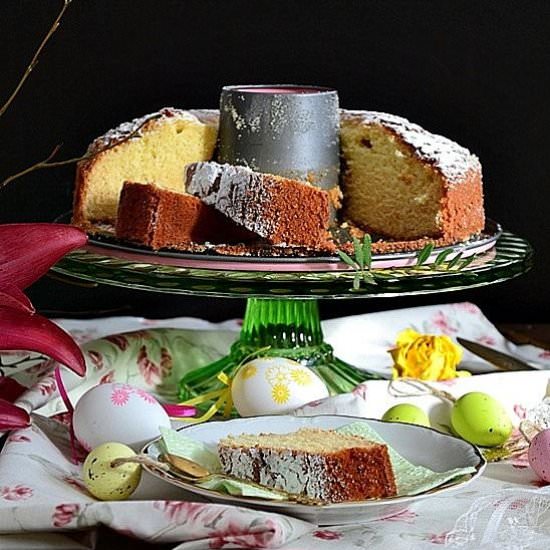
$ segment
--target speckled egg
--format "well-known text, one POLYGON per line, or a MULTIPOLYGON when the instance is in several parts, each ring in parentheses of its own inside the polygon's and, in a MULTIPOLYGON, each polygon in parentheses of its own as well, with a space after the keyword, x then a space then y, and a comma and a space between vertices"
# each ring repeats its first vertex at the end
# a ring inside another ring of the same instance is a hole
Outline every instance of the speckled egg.
POLYGON ((484 392, 469 392, 461 397, 454 403, 451 413, 451 425, 456 434, 471 443, 486 447, 493 447, 503 444, 509 437, 513 428, 511 420, 503 406, 494 398, 484 392))
POLYGON ((547 482, 550 482, 550 429, 545 429, 536 435, 531 442, 528 453, 529 464, 539 478, 547 482))
POLYGON ((114 442, 107 442, 93 449, 87 457, 83 465, 82 474, 85 485, 91 494, 101 500, 125 500, 136 490, 141 478, 141 465, 134 463, 127 463, 112 467, 112 461, 118 458, 126 458, 135 456, 135 452, 128 446, 114 442))
POLYGON ((394 406, 387 410, 382 417, 382 420, 392 422, 400 422, 418 425, 428 427, 430 426, 430 422, 426 413, 420 407, 406 403, 402 403, 394 406))
POLYGON ((242 417, 261 415, 276 414, 285 414, 313 401, 328 397, 329 393, 323 381, 310 369, 290 359, 277 357, 256 358, 242 366, 235 375, 232 384, 232 396, 235 408, 242 417))
POLYGON ((73 417, 73 426, 76 438, 88 450, 110 441, 116 441, 130 446, 138 452, 144 444, 160 435, 159 426, 170 427, 170 421, 167 413, 154 397, 143 390, 126 384, 118 383, 109 383, 96 386, 87 391, 76 404, 73 417))

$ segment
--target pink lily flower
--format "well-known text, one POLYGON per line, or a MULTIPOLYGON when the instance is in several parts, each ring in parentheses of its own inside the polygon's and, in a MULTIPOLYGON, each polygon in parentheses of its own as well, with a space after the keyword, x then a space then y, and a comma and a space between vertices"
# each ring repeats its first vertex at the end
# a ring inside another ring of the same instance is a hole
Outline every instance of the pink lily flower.
MULTIPOLYGON (((57 224, 36 223, 0 224, 0 350, 20 350, 40 352, 62 364, 81 376, 85 374, 85 362, 82 352, 71 336, 49 320, 36 313, 30 301, 22 291, 45 274, 49 268, 70 251, 83 246, 87 241, 87 235, 82 231, 74 227, 57 224)), ((30 424, 30 414, 5 399, 0 398, 0 431, 24 427, 30 424)))

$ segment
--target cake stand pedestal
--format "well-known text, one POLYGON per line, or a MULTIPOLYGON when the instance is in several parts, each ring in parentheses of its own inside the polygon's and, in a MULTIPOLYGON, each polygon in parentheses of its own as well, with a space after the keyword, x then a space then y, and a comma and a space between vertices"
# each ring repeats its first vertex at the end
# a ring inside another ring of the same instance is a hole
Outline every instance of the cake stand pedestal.
MULTIPOLYGON (((52 270, 65 276, 130 288, 175 294, 217 297, 248 297, 248 302, 240 338, 234 343, 228 356, 192 371, 183 378, 180 385, 180 398, 188 399, 222 387, 217 375, 223 371, 230 377, 243 360, 261 350, 262 355, 282 356, 294 359, 314 369, 325 382, 332 393, 351 391, 358 383, 377 376, 356 368, 334 357, 332 347, 324 341, 319 316, 318 299, 392 297, 417 294, 437 293, 479 287, 511 279, 529 270, 532 265, 532 249, 527 241, 505 230, 491 249, 480 253, 470 265, 462 270, 441 271, 427 267, 420 270, 402 267, 393 269, 384 258, 377 264, 385 267, 378 270, 377 284, 353 288, 354 271, 335 260, 328 264, 324 261, 306 260, 302 263, 241 258, 233 264, 227 258, 184 254, 162 255, 92 242, 86 248, 72 252, 60 261, 52 270)), ((459 245, 455 252, 464 251, 464 245, 459 245)))
POLYGON ((380 377, 357 369, 340 360, 334 356, 332 347, 324 341, 319 314, 318 301, 313 299, 285 299, 249 298, 239 339, 232 345, 230 354, 211 364, 192 371, 183 378, 180 385, 180 397, 184 400, 208 392, 216 385, 218 372, 224 371, 231 378, 238 367, 249 357, 262 350, 262 355, 290 358, 312 368, 321 376, 332 394, 350 390, 366 379, 380 377))

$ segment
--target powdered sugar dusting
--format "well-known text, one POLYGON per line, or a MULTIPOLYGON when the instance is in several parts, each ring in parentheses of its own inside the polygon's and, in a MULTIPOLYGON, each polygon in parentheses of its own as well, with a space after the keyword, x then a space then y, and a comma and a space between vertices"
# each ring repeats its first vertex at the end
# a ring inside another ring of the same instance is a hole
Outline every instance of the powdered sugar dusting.
POLYGON ((262 181, 262 175, 242 166, 223 165, 213 162, 201 162, 193 164, 188 168, 186 186, 188 192, 197 196, 207 204, 211 205, 237 223, 262 237, 269 237, 273 230, 274 220, 264 214, 264 210, 268 205, 269 198, 267 186, 262 181))
POLYGON ((454 183, 462 181, 468 173, 473 170, 479 171, 481 167, 479 159, 468 150, 455 142, 443 136, 431 133, 420 126, 411 122, 404 118, 394 115, 375 111, 341 110, 341 118, 342 122, 355 120, 367 124, 379 124, 391 130, 414 149, 414 153, 420 158, 430 163, 437 169, 450 181, 454 183))
POLYGON ((302 494, 314 499, 325 501, 330 501, 334 495, 330 495, 330 485, 327 474, 327 465, 324 457, 291 451, 278 451, 253 447, 244 450, 239 448, 220 446, 218 452, 223 471, 227 474, 240 479, 254 481, 264 486, 294 494, 302 494))
POLYGON ((89 152, 93 152, 125 139, 132 134, 136 134, 130 138, 132 139, 140 137, 147 121, 165 121, 169 119, 178 119, 192 121, 210 126, 218 126, 219 112, 216 110, 184 110, 171 107, 166 107, 157 112, 148 114, 143 116, 121 124, 95 139, 89 148, 89 152), (140 131, 136 131, 141 127, 140 131))

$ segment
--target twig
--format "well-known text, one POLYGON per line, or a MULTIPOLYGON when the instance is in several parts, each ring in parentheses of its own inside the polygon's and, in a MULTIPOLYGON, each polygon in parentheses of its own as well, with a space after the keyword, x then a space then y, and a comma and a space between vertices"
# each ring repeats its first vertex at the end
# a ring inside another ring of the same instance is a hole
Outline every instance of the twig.
POLYGON ((133 463, 142 465, 146 465, 163 471, 170 472, 170 465, 159 461, 152 458, 146 455, 135 455, 130 457, 116 458, 110 462, 110 468, 117 468, 122 465, 129 463, 133 463))
POLYGON ((122 139, 115 141, 106 146, 95 151, 91 151, 82 156, 51 162, 52 159, 60 149, 63 144, 58 144, 49 155, 45 159, 34 164, 21 171, 6 178, 0 184, 0 190, 13 181, 31 172, 38 170, 63 166, 73 164, 84 160, 88 160, 129 140, 139 133, 142 127, 150 121, 163 116, 157 113, 148 117, 135 129, 122 139))
POLYGON ((17 85, 5 103, 0 109, 0 117, 5 113, 18 94, 21 89, 34 68, 37 65, 40 54, 50 39, 57 29, 64 14, 72 0, 64 0, 64 4, 49 30, 39 46, 17 85))
POLYGON ((395 397, 413 397, 425 395, 433 395, 447 401, 454 403, 456 402, 456 398, 448 392, 434 388, 433 386, 421 380, 410 378, 404 378, 391 379, 387 389, 389 394, 395 397), (413 392, 407 391, 396 386, 399 382, 410 387, 416 391, 413 392))

